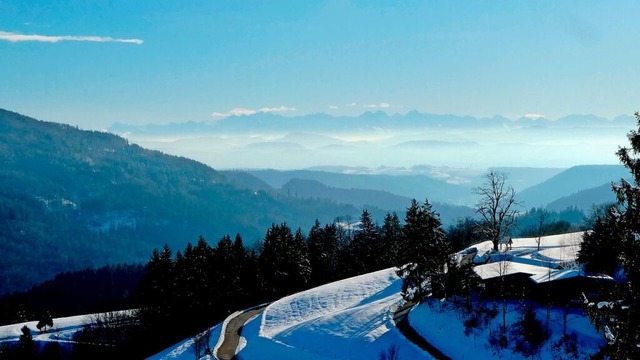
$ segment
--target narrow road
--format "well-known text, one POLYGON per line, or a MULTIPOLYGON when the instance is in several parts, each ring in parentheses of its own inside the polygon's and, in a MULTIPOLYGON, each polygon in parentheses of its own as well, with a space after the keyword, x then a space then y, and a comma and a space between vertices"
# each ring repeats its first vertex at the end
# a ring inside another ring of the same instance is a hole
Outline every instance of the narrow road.
POLYGON ((398 308, 394 313, 393 320, 399 331, 409 340, 428 353, 434 358, 440 360, 449 360, 451 359, 427 341, 410 326, 407 315, 409 311, 415 304, 410 302, 398 308))
POLYGON ((242 313, 229 321, 225 330, 223 343, 222 343, 217 352, 216 357, 221 360, 231 360, 236 359, 235 353, 239 343, 242 328, 249 319, 263 311, 266 305, 258 308, 255 308, 242 313))

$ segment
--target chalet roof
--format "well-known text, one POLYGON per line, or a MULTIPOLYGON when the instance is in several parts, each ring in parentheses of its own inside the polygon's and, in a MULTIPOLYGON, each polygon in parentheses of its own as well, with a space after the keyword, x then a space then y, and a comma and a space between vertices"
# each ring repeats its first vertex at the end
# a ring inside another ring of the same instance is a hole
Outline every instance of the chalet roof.
POLYGON ((473 268, 476 273, 482 280, 494 279, 502 276, 506 276, 518 274, 530 275, 530 278, 534 283, 539 284, 568 279, 580 277, 585 278, 603 280, 613 280, 610 276, 599 274, 589 274, 576 269, 558 269, 507 260, 480 265, 473 268))
POLYGON ((537 284, 546 283, 554 281, 562 280, 580 277, 585 278, 603 280, 611 281, 615 279, 607 275, 601 274, 592 274, 586 273, 582 271, 574 269, 564 269, 562 270, 555 270, 548 274, 536 275, 535 274, 529 278, 537 284))
POLYGON ((482 280, 486 280, 500 277, 501 276, 505 276, 517 274, 522 274, 533 275, 546 274, 549 272, 549 268, 522 263, 513 262, 508 260, 506 261, 498 261, 476 266, 473 269, 482 280))

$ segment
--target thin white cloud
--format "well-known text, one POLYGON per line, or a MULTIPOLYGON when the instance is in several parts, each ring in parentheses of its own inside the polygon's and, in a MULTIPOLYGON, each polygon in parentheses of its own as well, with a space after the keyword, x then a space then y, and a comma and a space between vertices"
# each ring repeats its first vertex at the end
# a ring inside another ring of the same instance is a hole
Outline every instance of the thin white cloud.
POLYGON ((291 108, 283 106, 278 106, 280 107, 264 107, 256 111, 261 112, 278 112, 293 111, 297 110, 295 108, 291 108))
POLYGON ((547 116, 540 114, 534 113, 531 113, 523 115, 525 118, 533 119, 544 118, 547 116))
POLYGON ((295 111, 296 109, 292 107, 281 106, 277 107, 264 107, 259 109, 237 108, 232 109, 226 112, 213 112, 211 115, 214 117, 226 117, 231 116, 252 115, 258 113, 284 112, 289 111, 295 111))
POLYGON ((328 108, 332 110, 336 110, 340 108, 339 107, 335 105, 329 105, 328 108))
POLYGON ((0 31, 0 40, 3 40, 15 43, 18 42, 38 42, 57 43, 63 41, 72 41, 95 42, 107 42, 130 43, 139 45, 143 43, 143 40, 137 39, 123 39, 99 36, 54 36, 31 34, 20 34, 9 32, 0 31))
POLYGON ((391 107, 393 106, 388 103, 384 102, 381 102, 377 104, 367 104, 363 105, 363 108, 370 109, 374 109, 379 108, 386 109, 391 107))
POLYGON ((357 103, 353 102, 346 105, 352 107, 353 107, 357 105, 357 103))

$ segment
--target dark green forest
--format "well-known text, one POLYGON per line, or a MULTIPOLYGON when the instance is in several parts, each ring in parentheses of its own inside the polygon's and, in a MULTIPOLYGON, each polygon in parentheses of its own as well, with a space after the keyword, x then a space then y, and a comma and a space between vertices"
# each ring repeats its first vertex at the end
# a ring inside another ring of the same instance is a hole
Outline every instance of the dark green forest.
POLYGON ((294 199, 264 191, 254 191, 237 186, 220 172, 195 161, 141 148, 120 137, 105 132, 83 131, 71 126, 37 120, 0 109, 0 253, 4 257, 0 264, 0 294, 28 288, 61 272, 102 266, 107 264, 144 262, 153 248, 165 243, 178 248, 200 235, 217 238, 229 233, 241 232, 249 244, 261 239, 264 229, 271 224, 286 221, 296 227, 311 223, 317 218, 328 223, 338 216, 358 216, 359 209, 326 201, 294 199))
MULTIPOLYGON (((176 251, 167 245, 152 251, 146 266, 121 265, 62 274, 26 292, 0 298, 0 324, 41 319, 44 315, 56 317, 88 312, 135 309, 127 320, 118 316, 97 325, 87 326, 76 335, 76 340, 82 343, 109 345, 96 347, 76 346, 59 352, 69 358, 126 356, 136 358, 148 356, 180 340, 198 333, 223 319, 233 311, 273 300, 309 288, 341 279, 403 264, 423 255, 439 262, 445 261, 453 243, 463 243, 444 236, 438 216, 427 201, 422 205, 413 200, 402 223, 395 213, 387 213, 381 226, 376 224, 368 211, 364 210, 359 217, 359 225, 353 229, 344 228, 334 223, 323 224, 317 219, 306 235, 300 228, 294 230, 285 222, 268 226, 259 246, 245 246, 240 233, 232 237, 225 235, 212 245, 203 236, 176 251), (438 241, 434 243, 431 235, 422 232, 432 227, 438 241), (438 244, 440 251, 435 255, 429 255, 434 244, 438 244)), ((4 355, 18 354, 23 350, 21 346, 5 349, 4 355)), ((431 272, 443 270, 439 267, 431 272)))

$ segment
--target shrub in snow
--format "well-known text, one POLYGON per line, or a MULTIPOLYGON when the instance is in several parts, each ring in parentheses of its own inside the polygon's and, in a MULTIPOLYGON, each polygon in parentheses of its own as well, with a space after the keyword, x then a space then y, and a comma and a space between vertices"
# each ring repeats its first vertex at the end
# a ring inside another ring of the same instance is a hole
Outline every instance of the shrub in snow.
POLYGON ((553 346, 554 359, 576 359, 580 357, 579 354, 577 342, 577 338, 576 334, 572 332, 571 334, 564 334, 553 346))
POLYGON ((379 355, 379 360, 399 360, 399 349, 397 345, 393 344, 392 345, 391 344, 387 350, 385 350, 381 351, 379 355))
POLYGON ((538 351, 541 344, 546 340, 547 336, 542 323, 536 316, 534 306, 525 306, 523 310, 521 320, 515 324, 512 330, 513 338, 516 344, 514 349, 526 356, 531 356, 538 351))

